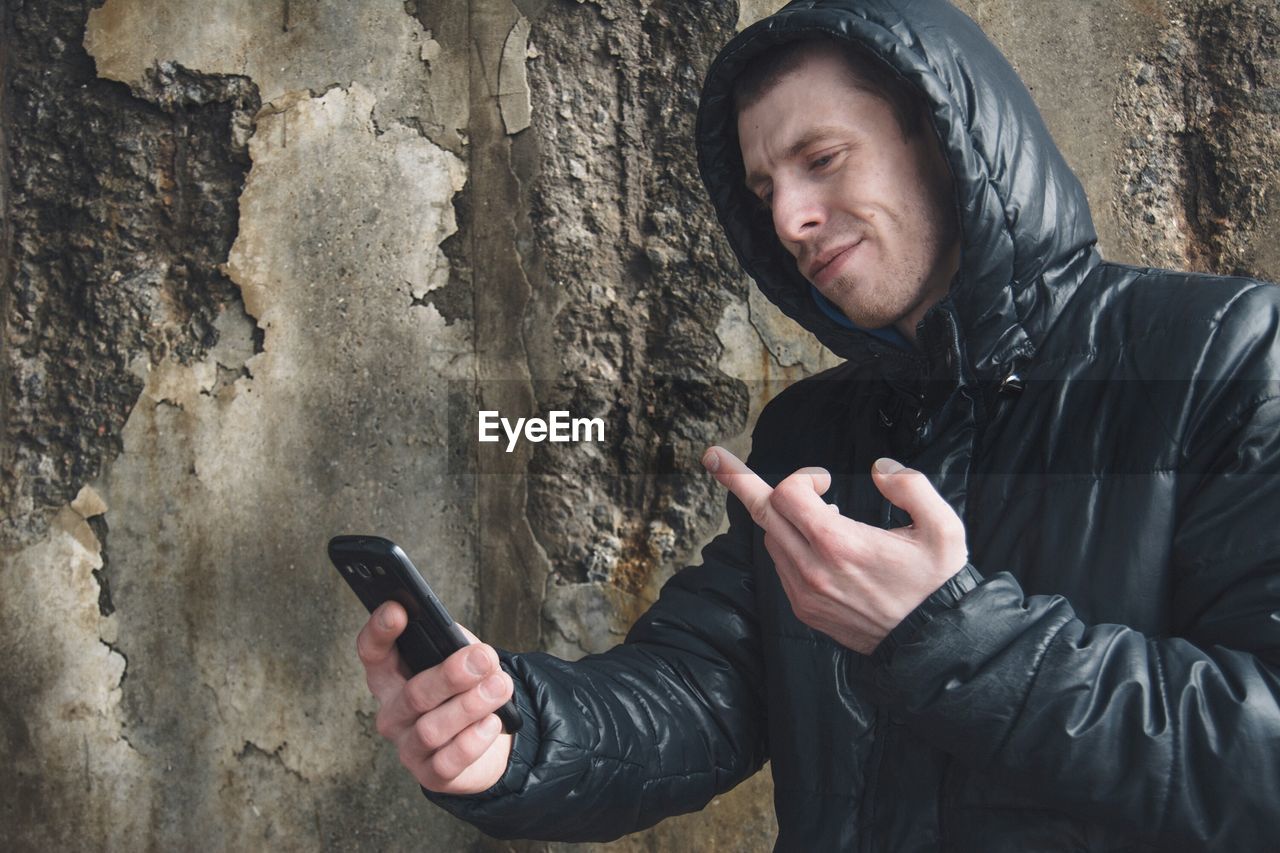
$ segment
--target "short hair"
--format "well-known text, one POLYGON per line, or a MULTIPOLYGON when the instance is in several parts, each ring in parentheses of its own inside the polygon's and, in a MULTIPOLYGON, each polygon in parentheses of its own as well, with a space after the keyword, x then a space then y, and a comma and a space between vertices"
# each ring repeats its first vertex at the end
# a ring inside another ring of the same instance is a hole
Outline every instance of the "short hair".
POLYGON ((924 98, 909 82, 883 60, 859 46, 819 35, 775 44, 758 56, 733 80, 733 103, 735 114, 761 100, 782 78, 798 69, 803 62, 824 52, 830 52, 843 59, 850 83, 887 103, 892 109, 905 138, 912 138, 922 129, 924 117, 924 98))

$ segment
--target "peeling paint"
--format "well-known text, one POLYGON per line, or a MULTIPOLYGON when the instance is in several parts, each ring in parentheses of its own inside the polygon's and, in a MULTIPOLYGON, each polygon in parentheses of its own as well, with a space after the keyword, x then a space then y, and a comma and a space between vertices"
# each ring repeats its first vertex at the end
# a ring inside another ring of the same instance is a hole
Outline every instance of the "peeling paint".
POLYGON ((281 3, 244 3, 239 0, 216 0, 195 4, 175 3, 168 0, 110 0, 90 14, 83 44, 96 61, 99 76, 137 86, 154 65, 168 60, 203 73, 234 74, 252 78, 266 102, 292 91, 320 92, 335 84, 361 83, 378 99, 378 124, 414 117, 439 135, 455 137, 458 130, 467 126, 465 99, 445 97, 439 86, 431 86, 433 74, 447 76, 452 72, 439 66, 446 58, 438 54, 429 70, 425 56, 432 51, 430 34, 405 10, 402 0, 318 0, 289 6, 288 26, 283 28, 281 3))
POLYGON ((106 503, 98 493, 91 486, 87 485, 82 487, 77 496, 70 505, 73 510, 85 520, 104 514, 108 508, 106 503))
POLYGON ((133 358, 198 360, 215 339, 212 321, 224 304, 239 299, 233 285, 215 269, 234 239, 236 198, 249 162, 239 134, 260 105, 254 87, 243 78, 194 75, 169 63, 150 70, 131 95, 127 87, 93 77, 93 63, 79 45, 89 4, 81 0, 46 0, 12 7, 5 21, 3 124, 12 168, 6 178, 20 203, 5 211, 10 277, 2 284, 4 411, 0 416, 0 510, 0 544, 18 548, 42 539, 50 518, 119 451, 119 432, 141 386, 128 367, 133 358))
POLYGON ((784 6, 788 0, 738 0, 739 15, 736 30, 741 31, 751 24, 771 14, 784 6))
POLYGON ((529 47, 528 42, 530 31, 529 21, 522 15, 511 29, 504 43, 498 73, 497 93, 501 115, 508 135, 513 135, 529 127, 531 122, 531 104, 526 72, 526 61, 529 57, 529 47))
MULTIPOLYGON (((376 96, 357 83, 313 98, 295 93, 261 114, 250 147, 253 164, 240 201, 241 222, 225 270, 242 289, 247 309, 229 308, 215 320, 219 340, 199 362, 138 360, 133 367, 145 385, 124 429, 122 454, 77 504, 85 513, 110 507, 114 612, 102 640, 132 650, 131 677, 115 690, 128 736, 151 758, 137 772, 162 818, 128 846, 175 847, 194 837, 216 847, 250 850, 276 838, 338 833, 322 804, 352 777, 369 782, 360 809, 367 821, 397 802, 401 815, 379 818, 409 839, 440 814, 420 809, 417 791, 395 786, 403 777, 391 751, 362 737, 358 714, 374 710, 350 644, 362 621, 361 609, 325 563, 323 541, 336 532, 365 530, 389 534, 407 548, 461 620, 474 616, 471 483, 449 471, 446 413, 449 382, 471 376, 471 329, 464 323, 447 324, 428 302, 415 311, 390 310, 438 286, 449 274, 437 247, 456 228, 451 202, 467 175, 460 160, 403 125, 375 126, 376 96), (261 762, 243 753, 246 742, 261 750, 261 762), (247 802, 258 810, 251 821, 238 810, 247 802), (220 370, 235 376, 219 393, 220 370), (293 788, 320 785, 305 798, 293 788), (279 128, 289 121, 287 144, 279 128)), ((81 547, 94 535, 78 515, 64 533, 81 547)), ((432 830, 446 840, 466 831, 455 827, 432 830)), ((84 593, 97 617, 97 588, 91 585, 84 593)))
POLYGON ((103 840, 106 849, 125 849, 129 839, 143 839, 153 808, 145 759, 125 738, 121 686, 128 663, 115 648, 117 619, 100 615, 98 604, 99 589, 92 573, 102 566, 99 542, 85 519, 100 512, 105 505, 92 489, 82 489, 73 506, 68 505, 55 517, 44 540, 20 551, 0 554, 0 657, 23 664, 6 672, 5 701, 0 704, 0 754, 6 755, 6 796, 0 799, 0 821, 7 843, 18 849, 54 849, 72 828, 85 825, 112 826, 118 836, 103 840), (64 804, 75 818, 64 826, 22 822, 16 816, 52 802, 64 804))
POLYGON ((747 419, 748 429, 736 436, 726 437, 721 443, 735 453, 744 454, 749 451, 750 428, 767 402, 791 384, 806 376, 837 365, 841 361, 778 309, 752 284, 745 303, 735 302, 727 304, 716 328, 716 335, 723 348, 718 366, 721 371, 746 383, 749 392, 750 410, 747 419))

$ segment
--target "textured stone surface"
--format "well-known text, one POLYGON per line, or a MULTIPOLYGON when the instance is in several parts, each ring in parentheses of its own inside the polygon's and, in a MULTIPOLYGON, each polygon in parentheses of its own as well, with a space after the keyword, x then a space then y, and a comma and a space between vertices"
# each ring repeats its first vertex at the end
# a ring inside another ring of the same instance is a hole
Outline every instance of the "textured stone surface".
POLYGON ((1135 45, 1149 43, 1158 31, 1154 3, 1142 1, 1119 3, 1085 0, 1072 4, 1070 14, 1056 10, 1047 14, 1044 7, 1004 0, 963 0, 955 4, 968 13, 1004 52, 1027 85, 1068 163, 1081 178, 1090 201, 1104 256, 1125 261, 1136 261, 1122 228, 1123 213, 1115 205, 1121 191, 1114 177, 1123 154, 1124 129, 1117 125, 1112 108, 1135 45))
POLYGON ((212 321, 238 294, 219 269, 235 235, 238 195, 249 163, 242 129, 259 106, 253 84, 242 78, 198 76, 172 66, 153 70, 137 83, 146 100, 132 97, 124 86, 95 78, 91 60, 79 46, 89 3, 85 0, 9 3, 4 16, 7 90, 5 107, 10 203, 6 216, 4 349, 1 355, 5 410, 0 435, 0 549, 38 542, 49 520, 119 449, 119 433, 141 387, 127 366, 134 357, 197 359, 216 338, 212 321))
POLYGON ((1126 133, 1118 207, 1127 226, 1125 235, 1141 256, 1155 263, 1280 279, 1280 224, 1275 215, 1280 179, 1280 10, 1273 2, 1210 2, 1164 9, 1158 35, 1128 62, 1115 114, 1126 133))
MULTIPOLYGON (((2 21, 4 202, 0 466, 0 755, 16 782, 0 801, 0 848, 86 848, 597 850, 605 845, 497 844, 426 805, 373 727, 373 708, 351 648, 362 615, 322 556, 327 536, 358 527, 401 540, 461 620, 510 648, 544 648, 570 658, 608 647, 722 523, 722 497, 696 463, 713 440, 742 451, 759 407, 784 386, 833 362, 744 281, 720 235, 694 169, 690 137, 701 76, 720 43, 782 3, 693 4, 668 0, 471 0, 467 3, 349 0, 192 3, 187 0, 11 0, 2 21), (563 409, 607 420, 601 445, 525 445, 511 455, 473 442, 476 408, 516 417, 563 409)), ((1280 172, 1276 5, 1262 0, 1081 0, 1069 13, 1041 1, 962 0, 1021 72, 1092 199, 1106 253, 1122 259, 1280 277, 1274 204, 1280 172)), ((609 850, 771 849, 774 828, 767 771, 709 806, 612 845, 609 850)))
POLYGON ((714 330, 731 294, 741 300, 746 290, 700 190, 690 142, 702 72, 735 23, 727 8, 718 16, 680 4, 578 3, 551 3, 532 29, 531 40, 540 55, 529 63, 538 156, 531 213, 540 271, 533 293, 549 316, 528 343, 539 405, 605 417, 610 444, 601 454, 544 446, 534 454, 529 502, 535 529, 560 581, 584 582, 603 564, 594 557, 606 543, 616 542, 617 555, 601 578, 644 600, 652 597, 661 581, 686 560, 720 515, 720 499, 696 462, 706 445, 743 429, 746 391, 715 368, 721 347, 714 330), (664 549, 651 535, 655 523, 671 530, 676 547, 664 549))

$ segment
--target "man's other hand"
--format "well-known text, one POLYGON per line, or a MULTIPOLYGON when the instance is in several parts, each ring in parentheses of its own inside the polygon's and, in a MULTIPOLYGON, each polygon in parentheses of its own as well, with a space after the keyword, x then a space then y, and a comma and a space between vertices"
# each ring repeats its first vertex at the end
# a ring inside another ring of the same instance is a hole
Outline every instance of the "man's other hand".
POLYGON ((754 521, 765 531, 764 541, 795 614, 801 621, 858 653, 869 654, 905 617, 968 562, 964 524, 923 474, 882 458, 873 467, 873 481, 887 500, 909 513, 913 523, 907 527, 886 530, 848 519, 820 498, 831 486, 831 475, 823 468, 798 469, 773 489, 733 454, 714 446, 703 456, 703 465, 744 504, 754 521))
POLYGON ((407 625, 407 613, 399 603, 388 602, 374 612, 357 637, 357 652, 366 672, 368 686, 380 705, 376 723, 377 732, 397 746, 400 761, 423 787, 434 792, 460 795, 482 792, 497 782, 506 771, 513 735, 502 732, 499 718, 493 713, 512 697, 513 685, 509 676, 501 670, 496 652, 462 628, 473 644, 458 651, 438 665, 410 677, 394 642, 407 625))

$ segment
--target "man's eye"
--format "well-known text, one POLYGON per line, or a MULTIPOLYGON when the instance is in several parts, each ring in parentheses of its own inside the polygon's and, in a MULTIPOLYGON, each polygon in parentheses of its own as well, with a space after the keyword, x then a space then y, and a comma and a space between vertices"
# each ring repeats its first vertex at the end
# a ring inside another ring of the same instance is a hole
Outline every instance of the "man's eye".
POLYGON ((833 153, 816 158, 811 164, 811 168, 817 169, 824 167, 829 164, 834 158, 833 153))

